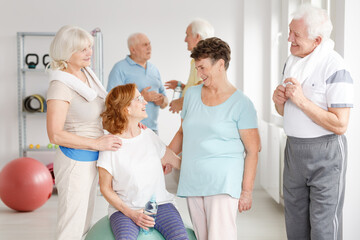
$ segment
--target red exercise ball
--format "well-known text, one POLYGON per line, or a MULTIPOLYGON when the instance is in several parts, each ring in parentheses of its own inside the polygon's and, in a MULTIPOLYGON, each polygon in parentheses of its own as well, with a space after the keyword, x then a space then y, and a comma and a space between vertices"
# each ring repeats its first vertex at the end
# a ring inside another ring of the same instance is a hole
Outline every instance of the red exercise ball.
POLYGON ((53 186, 52 177, 47 167, 37 160, 27 157, 21 157, 10 162, 4 167, 0 173, 0 198, 8 207, 21 212, 33 211, 41 206, 51 197, 53 186))

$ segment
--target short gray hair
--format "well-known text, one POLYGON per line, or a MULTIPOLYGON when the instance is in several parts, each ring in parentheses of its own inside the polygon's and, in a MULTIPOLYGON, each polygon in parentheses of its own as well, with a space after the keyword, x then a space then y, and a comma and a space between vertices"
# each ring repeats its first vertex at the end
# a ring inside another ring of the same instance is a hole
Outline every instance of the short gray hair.
POLYGON ((192 31, 192 33, 195 37, 195 35, 199 34, 201 38, 201 40, 204 40, 211 37, 214 37, 214 29, 212 25, 210 23, 203 19, 198 18, 194 20, 190 23, 190 24, 192 31))
POLYGON ((139 33, 134 33, 129 36, 127 42, 129 50, 130 50, 130 47, 135 45, 139 43, 139 36, 142 35, 146 35, 142 33, 137 32, 139 33))
POLYGON ((308 34, 310 39, 314 39, 319 36, 321 36, 324 40, 329 39, 333 28, 333 26, 329 17, 326 11, 326 10, 313 6, 310 4, 305 4, 300 6, 300 7, 297 11, 293 13, 293 19, 297 20, 302 19, 304 20, 308 28, 308 34))
POLYGON ((62 70, 67 68, 67 62, 75 52, 80 51, 89 46, 89 44, 93 46, 93 38, 91 34, 80 27, 67 25, 61 28, 56 34, 54 38, 51 43, 50 48, 49 55, 51 59, 50 65, 51 69, 56 70, 62 70))

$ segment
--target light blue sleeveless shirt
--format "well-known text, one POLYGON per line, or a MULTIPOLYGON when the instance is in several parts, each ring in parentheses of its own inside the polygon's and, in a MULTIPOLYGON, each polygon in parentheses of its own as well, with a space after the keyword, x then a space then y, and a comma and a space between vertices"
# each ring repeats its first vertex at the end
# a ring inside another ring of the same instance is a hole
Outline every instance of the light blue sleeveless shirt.
POLYGON ((183 131, 182 161, 179 184, 177 193, 179 197, 194 196, 208 196, 220 194, 228 194, 235 198, 239 198, 241 193, 244 165, 244 147, 239 134, 239 129, 248 129, 257 128, 257 120, 256 111, 251 100, 238 90, 234 93, 223 103, 216 106, 207 106, 203 104, 201 97, 201 92, 203 85, 190 87, 185 97, 183 107, 181 114, 183 121, 182 127, 183 131))

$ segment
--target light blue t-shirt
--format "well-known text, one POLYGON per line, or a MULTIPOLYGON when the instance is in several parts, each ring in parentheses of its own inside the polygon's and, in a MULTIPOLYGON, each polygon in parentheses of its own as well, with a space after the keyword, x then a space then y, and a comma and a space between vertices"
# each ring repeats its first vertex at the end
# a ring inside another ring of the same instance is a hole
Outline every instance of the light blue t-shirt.
MULTIPOLYGON (((119 85, 124 85, 130 83, 135 83, 140 93, 144 88, 151 86, 150 91, 155 91, 162 94, 166 97, 165 89, 161 80, 160 74, 158 70, 154 65, 147 61, 146 69, 132 60, 128 55, 126 58, 116 63, 112 69, 109 76, 107 88, 108 92, 113 88, 119 85)), ((158 129, 157 123, 159 112, 160 107, 156 105, 152 102, 148 102, 146 106, 146 110, 148 117, 141 121, 144 125, 153 130, 157 131, 158 129)))
POLYGON ((182 161, 179 184, 177 194, 182 197, 191 196, 208 196, 220 194, 228 194, 235 198, 239 198, 241 192, 244 167, 244 147, 239 134, 239 129, 248 129, 257 128, 257 120, 256 111, 250 99, 244 95, 241 91, 237 90, 223 103, 216 106, 206 106, 202 101, 201 96, 201 92, 203 85, 198 85, 190 88, 185 96, 183 107, 181 114, 183 121, 182 125, 183 131, 182 161))

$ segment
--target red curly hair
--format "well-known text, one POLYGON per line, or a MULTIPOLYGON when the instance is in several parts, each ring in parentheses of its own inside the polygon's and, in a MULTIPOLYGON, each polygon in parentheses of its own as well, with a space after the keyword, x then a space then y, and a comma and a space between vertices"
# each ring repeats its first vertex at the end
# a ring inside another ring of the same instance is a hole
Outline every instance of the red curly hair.
POLYGON ((105 111, 101 114, 103 126, 103 128, 112 134, 120 134, 127 128, 128 124, 128 115, 127 108, 131 103, 135 96, 136 90, 137 89, 136 84, 127 84, 125 85, 121 85, 114 88, 109 92, 106 98, 105 103, 105 111))

